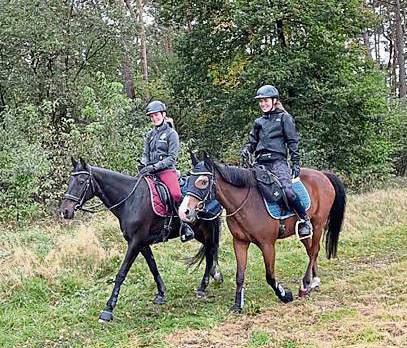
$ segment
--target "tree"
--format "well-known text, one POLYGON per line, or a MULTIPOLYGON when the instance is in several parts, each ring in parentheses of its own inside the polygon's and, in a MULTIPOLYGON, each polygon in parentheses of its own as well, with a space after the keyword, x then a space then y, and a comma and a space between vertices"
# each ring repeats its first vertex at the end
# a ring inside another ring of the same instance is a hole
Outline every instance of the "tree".
POLYGON ((385 97, 387 93, 383 76, 366 56, 360 40, 366 25, 366 18, 371 18, 362 1, 276 1, 270 2, 262 0, 247 2, 240 1, 224 2, 214 0, 195 2, 191 12, 188 1, 174 2, 161 1, 166 22, 183 29, 183 34, 175 45, 179 64, 171 79, 174 91, 174 98, 180 118, 178 123, 183 133, 196 139, 196 143, 222 157, 237 160, 238 150, 245 141, 247 132, 258 112, 252 97, 259 86, 266 83, 272 83, 280 89, 284 103, 294 115, 302 136, 303 157, 306 164, 323 168, 334 168, 362 180, 364 173, 379 176, 389 172, 389 149, 384 136, 380 134, 380 123, 386 108, 385 97), (192 23, 192 28, 188 28, 187 23, 192 23), (225 155, 225 149, 232 149, 225 155))

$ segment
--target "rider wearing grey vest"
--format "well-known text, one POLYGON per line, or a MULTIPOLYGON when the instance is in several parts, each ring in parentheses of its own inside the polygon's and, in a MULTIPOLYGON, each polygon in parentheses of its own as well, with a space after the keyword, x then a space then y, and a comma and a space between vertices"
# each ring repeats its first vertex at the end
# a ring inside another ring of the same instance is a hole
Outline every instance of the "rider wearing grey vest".
POLYGON ((259 104, 264 114, 255 120, 254 125, 249 135, 249 142, 241 149, 241 156, 246 159, 254 152, 256 159, 256 165, 261 165, 265 167, 278 177, 286 196, 290 206, 301 220, 299 228, 299 236, 302 238, 311 236, 312 232, 312 225, 304 207, 292 188, 292 183, 291 179, 300 176, 300 157, 298 149, 299 138, 294 121, 291 115, 285 111, 279 100, 279 91, 273 86, 269 85, 265 85, 258 90, 255 98, 259 100, 259 104), (289 153, 292 165, 291 171, 288 164, 288 153, 289 153))

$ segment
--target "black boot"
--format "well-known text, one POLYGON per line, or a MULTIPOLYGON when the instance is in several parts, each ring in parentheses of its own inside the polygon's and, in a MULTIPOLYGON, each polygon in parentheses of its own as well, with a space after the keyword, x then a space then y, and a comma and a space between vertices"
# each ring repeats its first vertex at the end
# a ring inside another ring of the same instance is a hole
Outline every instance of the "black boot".
POLYGON ((297 215, 301 220, 299 220, 296 226, 296 228, 298 231, 298 237, 301 239, 309 238, 312 237, 313 231, 313 227, 310 221, 310 219, 297 195, 295 195, 295 198, 289 200, 290 205, 297 215))
POLYGON ((194 239, 194 232, 190 226, 186 223, 181 221, 180 230, 180 236, 181 242, 186 242, 190 240, 194 239))
MULTIPOLYGON (((184 222, 180 219, 180 230, 179 228, 180 238, 181 242, 186 242, 190 240, 194 239, 194 232, 190 225, 184 222)), ((181 202, 180 202, 173 204, 173 208, 176 214, 179 216, 178 212, 181 202)))

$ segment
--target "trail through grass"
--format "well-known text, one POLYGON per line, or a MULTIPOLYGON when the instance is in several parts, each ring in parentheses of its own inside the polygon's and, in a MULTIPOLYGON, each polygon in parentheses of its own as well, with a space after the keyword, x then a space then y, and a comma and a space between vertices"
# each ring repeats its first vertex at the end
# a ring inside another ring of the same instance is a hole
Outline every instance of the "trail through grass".
MULTIPOLYGON (((197 300, 194 291, 202 277, 203 267, 196 272, 186 270, 181 258, 194 254, 198 243, 181 244, 177 240, 153 247, 155 257, 168 290, 168 303, 162 306, 153 305, 151 301, 155 292, 155 285, 144 260, 138 258, 122 288, 113 323, 106 325, 99 324, 97 318, 112 290, 112 282, 124 255, 125 245, 116 222, 112 216, 104 215, 90 221, 30 226, 14 229, 0 228, 0 347, 7 347, 275 347, 406 347, 407 332, 407 190, 388 190, 350 197, 345 226, 338 249, 338 258, 331 261, 326 260, 322 251, 320 258, 321 291, 304 300, 296 300, 288 305, 280 304, 266 283, 263 262, 259 251, 254 245, 250 249, 246 282, 246 307, 244 313, 238 316, 229 313, 234 297, 235 262, 229 231, 223 231, 220 262, 225 281, 220 287, 210 283, 208 299, 197 300)), ((279 280, 296 293, 307 262, 303 247, 296 239, 278 242, 276 267, 279 280)))

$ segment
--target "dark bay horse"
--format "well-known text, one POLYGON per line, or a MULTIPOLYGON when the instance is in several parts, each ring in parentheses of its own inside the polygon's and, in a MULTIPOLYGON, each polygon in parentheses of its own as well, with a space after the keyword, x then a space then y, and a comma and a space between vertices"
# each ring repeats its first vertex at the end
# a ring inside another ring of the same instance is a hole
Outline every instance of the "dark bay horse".
MULTIPOLYGON (((197 212, 206 200, 215 197, 227 211, 227 224, 233 236, 234 249, 237 262, 235 303, 232 309, 238 312, 242 310, 244 302, 244 281, 247 259, 247 253, 250 243, 256 244, 262 251, 266 272, 266 280, 280 300, 285 303, 291 302, 293 298, 291 291, 285 288, 276 280, 274 268, 275 260, 275 243, 278 238, 285 238, 294 234, 297 217, 291 217, 285 220, 285 233, 279 236, 279 221, 271 218, 267 212, 262 198, 257 188, 256 180, 251 170, 226 165, 215 162, 205 155, 204 160, 200 162, 195 158, 193 162, 194 167, 187 184, 187 193, 180 207, 180 217, 187 222, 195 221, 197 212)), ((339 235, 343 222, 346 203, 346 194, 343 184, 334 174, 322 172, 316 170, 304 168, 301 172, 301 179, 308 190, 311 200, 311 206, 308 212, 314 229, 312 238, 303 240, 309 259, 308 267, 302 280, 299 295, 304 296, 320 285, 320 280, 317 276, 317 259, 320 248, 320 240, 326 230, 326 249, 328 259, 336 256, 339 235)))
MULTIPOLYGON (((167 219, 155 215, 152 209, 149 187, 141 176, 133 177, 105 169, 88 165, 81 159, 77 162, 72 158, 73 170, 68 187, 59 209, 62 216, 67 219, 72 219, 76 210, 81 208, 85 202, 96 196, 100 199, 107 208, 118 218, 123 235, 127 243, 127 250, 124 260, 116 277, 114 288, 105 308, 100 315, 99 320, 105 322, 113 319, 113 311, 118 300, 120 288, 139 252, 143 255, 154 278, 158 290, 153 303, 160 304, 165 303, 165 286, 158 270, 150 245, 161 242, 165 239, 179 237, 179 218, 174 218, 174 225, 169 236, 163 236, 163 228, 167 219)), ((198 220, 193 226, 195 238, 203 244, 200 250, 194 259, 198 262, 206 258, 206 266, 203 278, 197 292, 198 297, 203 297, 211 275, 217 281, 222 281, 222 276, 217 266, 220 226, 220 218, 210 221, 198 220)))

